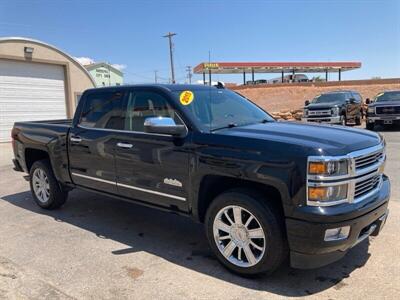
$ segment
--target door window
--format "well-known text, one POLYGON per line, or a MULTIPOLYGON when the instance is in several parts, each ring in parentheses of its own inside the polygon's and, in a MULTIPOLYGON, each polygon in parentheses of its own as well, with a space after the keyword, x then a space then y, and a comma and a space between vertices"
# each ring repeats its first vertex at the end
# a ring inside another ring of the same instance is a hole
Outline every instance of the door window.
POLYGON ((89 94, 86 98, 81 117, 80 124, 87 127, 98 128, 116 129, 120 130, 124 129, 124 115, 122 112, 122 101, 124 96, 124 92, 118 91, 102 91, 89 94))
POLYGON ((144 132, 144 123, 147 118, 156 117, 166 117, 173 118, 176 124, 182 124, 179 118, 176 114, 174 109, 170 105, 167 99, 162 95, 158 93, 149 91, 133 91, 128 94, 127 99, 126 111, 125 120, 125 124, 124 129, 131 131, 144 132))

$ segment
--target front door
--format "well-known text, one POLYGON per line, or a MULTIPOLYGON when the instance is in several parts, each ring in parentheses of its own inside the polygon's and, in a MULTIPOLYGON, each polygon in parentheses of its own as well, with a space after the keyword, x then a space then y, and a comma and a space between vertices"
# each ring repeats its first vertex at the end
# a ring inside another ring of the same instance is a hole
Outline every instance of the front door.
POLYGON ((125 118, 124 132, 119 132, 115 152, 117 176, 117 185, 119 194, 131 198, 165 207, 174 207, 184 211, 188 209, 187 199, 190 188, 189 171, 189 153, 186 148, 189 138, 180 139, 167 135, 150 134, 144 132, 144 122, 146 118, 161 116, 174 118, 177 123, 182 122, 168 101, 168 96, 152 90, 145 90, 133 89, 127 93, 124 108, 126 113, 125 118))
POLYGON ((98 90, 86 94, 83 105, 81 116, 78 125, 72 128, 70 132, 69 146, 70 171, 74 183, 81 186, 97 190, 117 194, 114 153, 116 142, 116 137, 113 130, 123 129, 124 123, 121 109, 124 95, 122 91, 104 90, 106 91, 98 90))

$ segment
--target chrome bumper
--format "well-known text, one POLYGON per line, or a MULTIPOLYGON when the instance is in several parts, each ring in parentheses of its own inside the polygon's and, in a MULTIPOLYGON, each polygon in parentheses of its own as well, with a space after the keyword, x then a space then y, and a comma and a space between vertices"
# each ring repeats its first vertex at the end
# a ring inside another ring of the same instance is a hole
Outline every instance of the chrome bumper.
POLYGON ((367 119, 368 123, 372 123, 376 121, 384 121, 393 120, 400 120, 400 116, 393 116, 387 115, 383 115, 381 116, 377 116, 369 117, 368 115, 367 119))
POLYGON ((336 124, 341 123, 341 116, 333 116, 331 117, 324 117, 306 118, 302 118, 302 121, 305 122, 318 122, 329 123, 336 124))

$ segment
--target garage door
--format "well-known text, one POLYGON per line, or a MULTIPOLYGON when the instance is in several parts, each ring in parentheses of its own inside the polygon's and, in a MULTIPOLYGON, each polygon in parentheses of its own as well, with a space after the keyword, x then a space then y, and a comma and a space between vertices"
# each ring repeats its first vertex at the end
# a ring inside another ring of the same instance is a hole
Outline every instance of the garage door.
POLYGON ((65 85, 63 67, 49 64, 31 63, 0 59, 0 142, 5 142, 10 140, 10 131, 15 121, 33 121, 40 120, 61 119, 66 118, 65 85))

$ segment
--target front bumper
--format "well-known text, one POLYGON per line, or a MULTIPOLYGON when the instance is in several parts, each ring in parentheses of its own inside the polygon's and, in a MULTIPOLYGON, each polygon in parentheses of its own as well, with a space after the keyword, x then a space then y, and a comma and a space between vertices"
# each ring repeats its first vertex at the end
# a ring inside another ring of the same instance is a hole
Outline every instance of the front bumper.
POLYGON ((305 122, 319 122, 336 124, 341 123, 342 119, 342 117, 340 116, 332 116, 330 117, 318 117, 306 118, 302 118, 302 121, 305 122))
MULTIPOLYGON (((333 221, 337 216, 330 215, 326 217, 327 222, 313 222, 296 219, 286 219, 287 232, 290 251, 291 266, 295 268, 305 269, 316 268, 332 263, 340 259, 352 248, 370 235, 378 235, 384 224, 388 213, 387 207, 390 196, 390 182, 388 178, 384 177, 383 183, 379 191, 369 199, 364 199, 365 207, 374 207, 362 215, 352 219, 355 212, 349 213, 350 218, 346 220, 346 216, 340 215, 341 221, 333 221), (324 237, 326 229, 339 228, 337 227, 351 226, 349 237, 343 240, 329 241, 324 241, 324 237)), ((319 219, 324 218, 321 215, 319 219)), ((359 210, 364 209, 360 207, 359 210)))
POLYGON ((367 116, 367 118, 366 122, 368 123, 381 124, 385 125, 386 124, 400 124, 400 116, 388 115, 383 115, 377 116, 379 115, 375 115, 371 116, 367 116))

